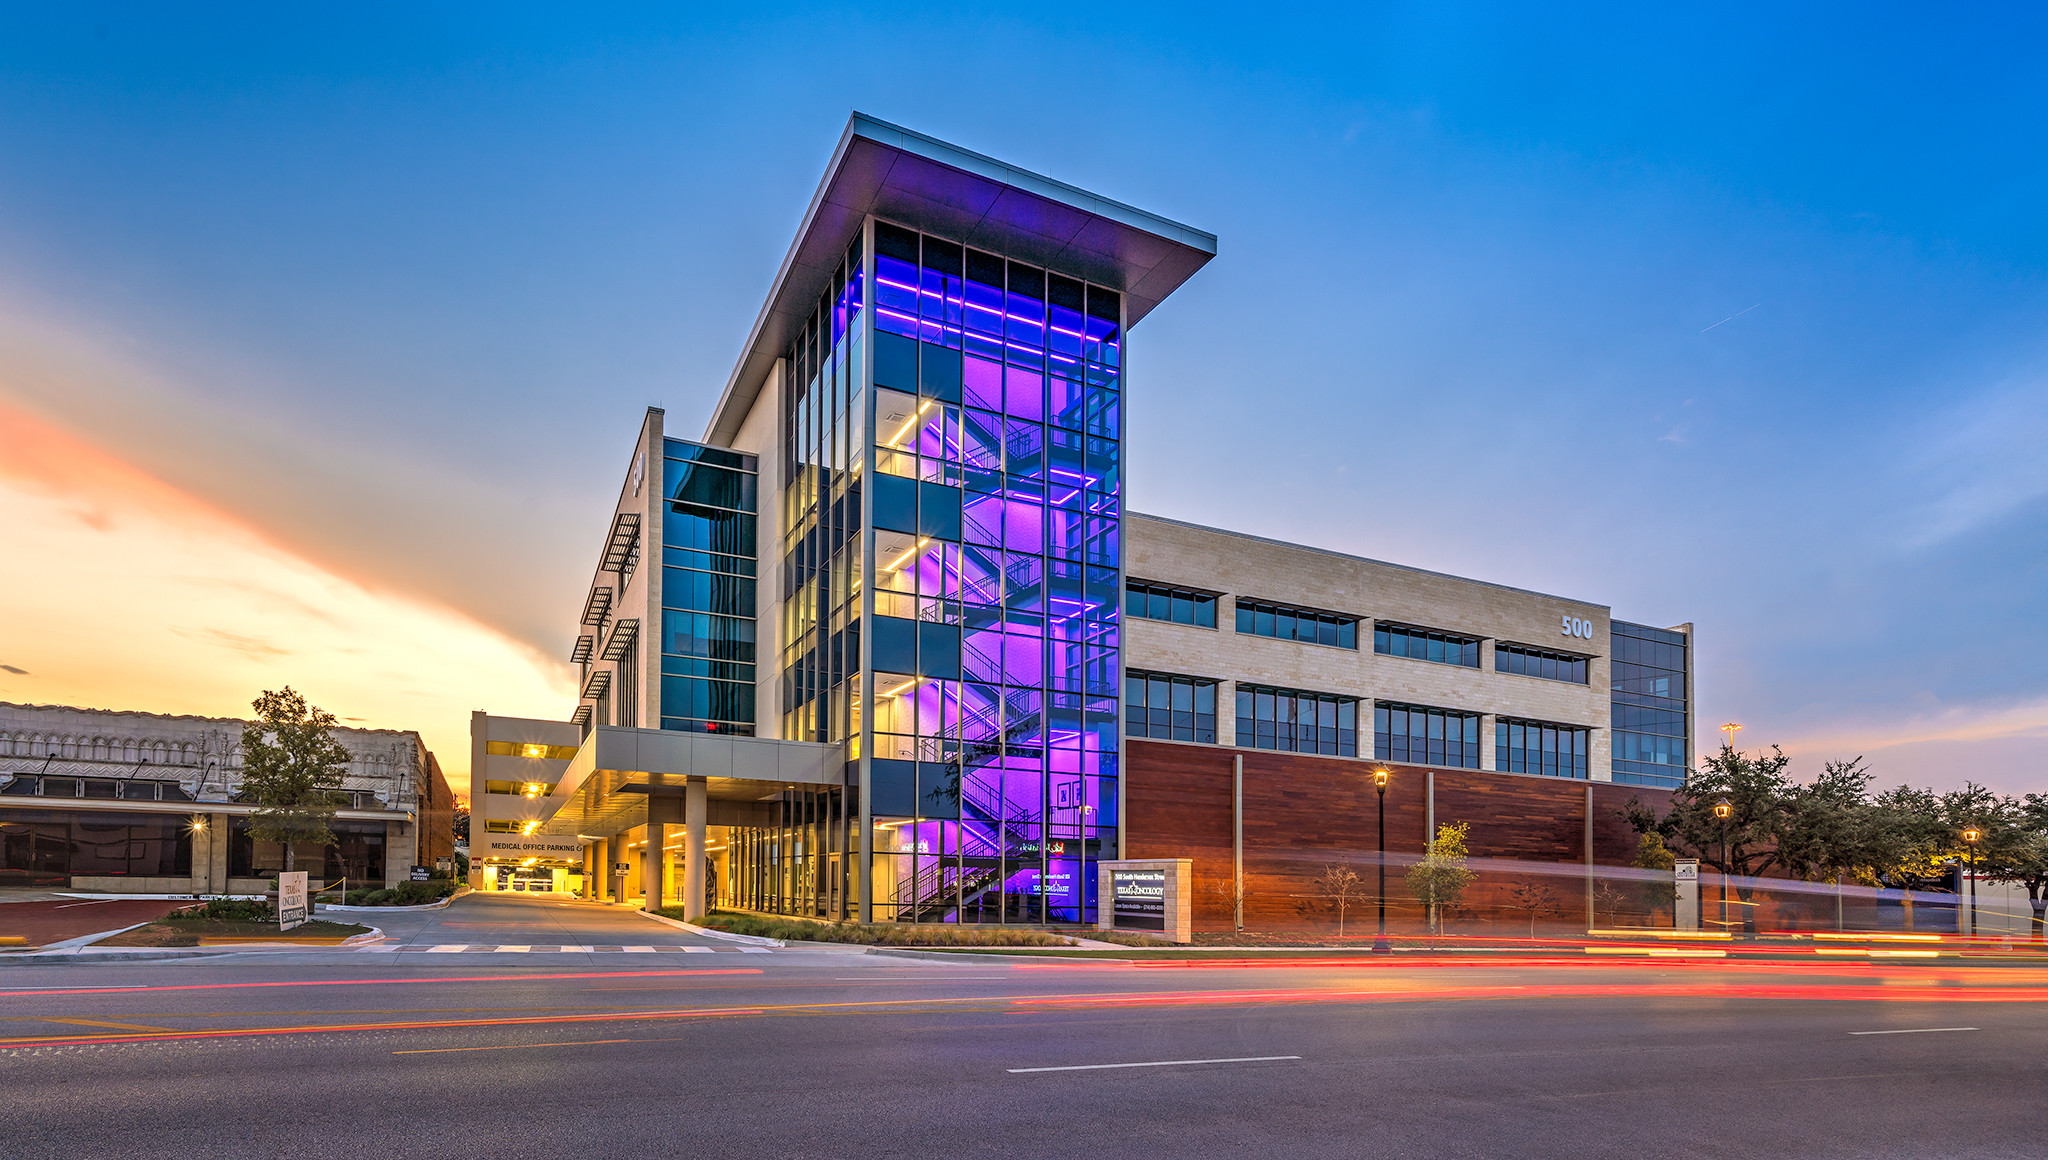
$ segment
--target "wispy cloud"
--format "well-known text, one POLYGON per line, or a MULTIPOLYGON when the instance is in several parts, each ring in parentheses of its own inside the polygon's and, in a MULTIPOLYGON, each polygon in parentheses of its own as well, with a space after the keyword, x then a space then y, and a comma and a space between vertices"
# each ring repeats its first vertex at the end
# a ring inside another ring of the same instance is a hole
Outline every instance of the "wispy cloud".
POLYGON ((1911 506, 1902 521, 1902 545, 1912 550, 1931 547, 2000 519, 2020 507, 2048 494, 2048 383, 2034 377, 1978 393, 1962 403, 1927 419, 1922 427, 1902 434, 1914 481, 1926 498, 1911 506))
MULTIPOLYGON (((418 729, 454 776, 467 771, 467 713, 477 707, 533 716, 559 716, 574 695, 567 668, 452 610, 365 589, 273 544, 247 526, 76 438, 0 404, 0 522, 20 559, 108 562, 108 566, 0 570, 0 607, 7 611, 11 651, 37 674, 37 700, 102 707, 230 715, 242 712, 258 690, 289 683, 336 713, 377 727, 418 729), (79 522, 78 510, 100 512, 99 527, 79 522), (404 673, 403 692, 388 673, 404 673)), ((4 670, 24 677, 29 670, 10 664, 4 670)))

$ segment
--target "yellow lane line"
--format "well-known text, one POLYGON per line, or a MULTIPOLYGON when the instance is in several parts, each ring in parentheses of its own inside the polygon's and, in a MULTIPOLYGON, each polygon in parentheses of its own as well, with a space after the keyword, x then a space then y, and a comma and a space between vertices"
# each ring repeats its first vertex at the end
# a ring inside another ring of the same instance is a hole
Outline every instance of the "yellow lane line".
POLYGON ((99 1027, 121 1030, 131 1030, 157 1032, 173 1031, 173 1028, 128 1023, 100 1021, 74 1018, 40 1017, 36 1021, 50 1023, 99 1027))

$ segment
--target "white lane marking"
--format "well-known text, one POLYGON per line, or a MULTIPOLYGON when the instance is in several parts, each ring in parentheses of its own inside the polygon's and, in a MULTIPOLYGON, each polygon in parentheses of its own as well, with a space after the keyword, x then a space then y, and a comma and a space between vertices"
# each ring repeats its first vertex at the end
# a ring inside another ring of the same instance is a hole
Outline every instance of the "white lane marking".
POLYGON ((497 953, 516 952, 526 952, 530 951, 530 945, 501 945, 494 948, 497 953))
POLYGON ((375 945, 358 948, 366 952, 381 953, 396 952, 404 948, 399 944, 390 944, 386 945, 375 945))
POLYGON ((741 953, 773 953, 771 949, 766 948, 743 947, 739 949, 741 953))
POLYGON ((620 948, 623 952, 632 953, 655 953, 655 947, 651 945, 630 945, 620 948))
POLYGON ((685 953, 713 953, 713 948, 704 946, 683 946, 678 949, 685 953))
POLYGON ((88 905, 96 905, 105 904, 114 901, 118 901, 115 899, 103 899, 97 900, 60 905, 51 909, 63 909, 88 905))
POLYGON ((1054 1072, 1216 1064, 1244 1062, 1256 1062, 1298 1060, 1303 1057, 1293 1055, 1260 1057, 1241 1057, 1210 1059, 1158 1061, 1105 1064, 1055 1066, 1005 1069, 1012 1074, 1054 1072))
POLYGON ((1980 1030, 1975 1027, 1948 1027, 1942 1028, 1895 1029, 1848 1032, 1853 1036, 1954 1032, 1964 1032, 1980 1030))
POLYGON ((443 944, 430 947, 429 953, 450 953, 468 950, 468 944, 443 944))
POLYGON ((564 945, 557 948, 560 952, 593 952, 595 948, 594 945, 564 945))

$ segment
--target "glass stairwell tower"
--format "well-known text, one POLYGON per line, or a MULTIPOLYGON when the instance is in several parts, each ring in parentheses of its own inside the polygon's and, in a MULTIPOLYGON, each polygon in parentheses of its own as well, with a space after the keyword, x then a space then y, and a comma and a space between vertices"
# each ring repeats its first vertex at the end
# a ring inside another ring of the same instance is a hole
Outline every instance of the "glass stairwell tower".
POLYGON ((764 699, 763 733, 845 746, 844 789, 802 796, 800 825, 779 830, 771 858, 804 866, 778 875, 777 895, 748 904, 877 921, 1055 924, 1093 921, 1095 862, 1118 856, 1125 330, 1214 255, 1214 237, 901 129, 855 115, 736 378, 763 370, 757 403, 729 390, 710 434, 716 443, 772 398, 779 430, 775 478, 779 543, 761 543, 764 618, 772 614, 777 689, 764 699))

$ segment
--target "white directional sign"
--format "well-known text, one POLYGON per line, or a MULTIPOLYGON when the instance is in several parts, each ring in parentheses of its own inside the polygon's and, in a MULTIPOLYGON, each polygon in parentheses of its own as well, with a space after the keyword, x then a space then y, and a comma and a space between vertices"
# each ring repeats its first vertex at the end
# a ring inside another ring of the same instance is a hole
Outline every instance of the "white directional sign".
POLYGON ((282 872, 279 877, 278 919, 281 931, 287 931, 308 922, 308 873, 303 871, 282 872))

